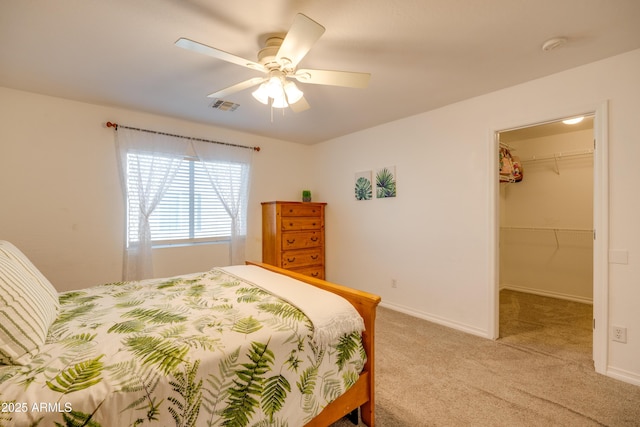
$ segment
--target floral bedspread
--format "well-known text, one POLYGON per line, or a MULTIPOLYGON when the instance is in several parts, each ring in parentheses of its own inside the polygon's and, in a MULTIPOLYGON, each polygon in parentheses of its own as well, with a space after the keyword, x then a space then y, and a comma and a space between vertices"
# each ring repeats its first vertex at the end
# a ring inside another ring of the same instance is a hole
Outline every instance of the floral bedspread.
POLYGON ((311 341, 313 325, 302 312, 279 297, 219 269, 208 272, 168 279, 110 284, 60 294, 61 313, 49 332, 47 343, 40 353, 26 366, 0 366, 0 426, 187 426, 303 426, 356 381, 366 359, 358 331, 343 335, 335 344, 320 348, 311 341))

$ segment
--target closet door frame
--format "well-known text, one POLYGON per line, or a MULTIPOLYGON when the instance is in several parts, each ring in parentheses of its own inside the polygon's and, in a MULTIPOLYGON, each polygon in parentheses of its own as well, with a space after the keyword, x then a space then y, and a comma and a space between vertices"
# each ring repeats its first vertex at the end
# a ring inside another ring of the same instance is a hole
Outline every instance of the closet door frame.
POLYGON ((606 375, 608 359, 608 340, 609 268, 608 264, 609 242, 609 220, 608 119, 608 100, 594 104, 561 108, 550 106, 547 113, 492 127, 489 132, 489 172, 490 204, 493 211, 489 215, 489 239, 490 245, 488 252, 490 260, 489 276, 489 316, 487 328, 491 339, 499 338, 499 294, 500 280, 499 276, 500 200, 498 157, 500 132, 535 126, 585 114, 594 114, 593 226, 594 232, 593 263, 593 356, 595 371, 606 375))

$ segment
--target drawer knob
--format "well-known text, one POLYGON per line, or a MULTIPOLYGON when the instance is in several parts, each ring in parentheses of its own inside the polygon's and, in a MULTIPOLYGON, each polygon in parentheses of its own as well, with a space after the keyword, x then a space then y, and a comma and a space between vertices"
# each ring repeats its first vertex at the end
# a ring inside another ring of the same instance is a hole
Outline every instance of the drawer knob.
POLYGON ((295 239, 289 240, 290 239, 286 239, 287 243, 289 244, 293 244, 295 241, 295 239))
POLYGON ((316 242, 320 239, 317 237, 312 237, 310 240, 313 242, 316 242))
POLYGON ((313 277, 318 277, 319 275, 319 273, 318 272, 314 272, 310 275, 313 277))
POLYGON ((287 258, 287 261, 291 263, 292 262, 294 262, 296 258, 295 257, 291 258, 293 259, 287 258))
POLYGON ((318 259, 319 255, 314 255, 316 256, 312 255, 311 258, 311 259, 316 260, 318 259))

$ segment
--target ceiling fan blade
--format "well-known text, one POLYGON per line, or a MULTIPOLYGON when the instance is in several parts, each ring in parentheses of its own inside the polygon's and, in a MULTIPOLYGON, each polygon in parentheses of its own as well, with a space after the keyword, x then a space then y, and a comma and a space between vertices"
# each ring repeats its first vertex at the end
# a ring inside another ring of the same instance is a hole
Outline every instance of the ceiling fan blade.
POLYGON ((303 96, 300 100, 293 104, 289 104, 289 106, 294 113, 298 113, 306 110, 310 108, 310 106, 304 97, 303 96))
POLYGON ((325 70, 299 69, 292 77, 296 78, 299 82, 306 83, 328 85, 356 88, 367 88, 371 76, 369 73, 365 73, 341 71, 325 70))
POLYGON ((206 97, 213 98, 223 98, 234 93, 244 90, 268 80, 268 78, 260 77, 255 77, 250 79, 236 84, 226 88, 210 94, 206 97))
POLYGON ((226 52, 203 44, 186 38, 180 38, 175 43, 176 46, 198 53, 204 54, 224 61, 232 63, 252 69, 258 70, 266 73, 267 71, 265 67, 258 63, 226 52))
POLYGON ((315 43, 322 35, 326 31, 324 27, 306 16, 302 14, 297 14, 291 27, 284 39, 280 47, 276 56, 277 60, 291 63, 290 68, 294 68, 304 57, 315 43))

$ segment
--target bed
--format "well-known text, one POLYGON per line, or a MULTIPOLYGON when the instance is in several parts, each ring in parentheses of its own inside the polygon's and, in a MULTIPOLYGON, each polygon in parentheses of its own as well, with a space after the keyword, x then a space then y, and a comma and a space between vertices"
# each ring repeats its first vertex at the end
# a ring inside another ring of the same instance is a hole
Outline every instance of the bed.
POLYGON ((263 264, 250 263, 170 278, 108 284, 58 294, 36 267, 11 243, 0 241, 0 426, 63 425, 108 426, 327 426, 349 414, 358 414, 366 425, 374 426, 374 335, 375 311, 380 297, 263 264))

